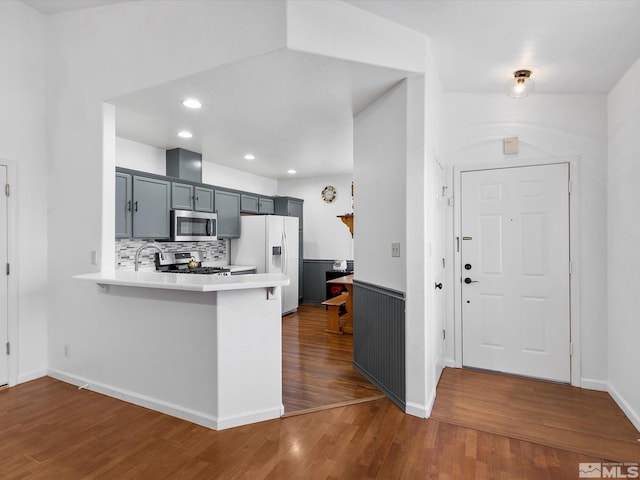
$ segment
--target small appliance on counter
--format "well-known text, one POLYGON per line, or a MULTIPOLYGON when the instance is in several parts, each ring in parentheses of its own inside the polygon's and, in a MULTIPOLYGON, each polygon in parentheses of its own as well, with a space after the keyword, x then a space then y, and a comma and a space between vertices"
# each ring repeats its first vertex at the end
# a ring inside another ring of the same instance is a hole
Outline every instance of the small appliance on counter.
POLYGON ((347 267, 347 261, 345 260, 334 260, 333 266, 333 270, 338 271, 342 271, 342 272, 346 271, 347 267))
POLYGON ((203 255, 201 251, 193 251, 191 252, 186 252, 164 253, 164 259, 161 259, 159 253, 155 253, 155 259, 156 271, 167 273, 194 274, 203 274, 221 276, 231 276, 230 269, 222 267, 202 267, 203 255))

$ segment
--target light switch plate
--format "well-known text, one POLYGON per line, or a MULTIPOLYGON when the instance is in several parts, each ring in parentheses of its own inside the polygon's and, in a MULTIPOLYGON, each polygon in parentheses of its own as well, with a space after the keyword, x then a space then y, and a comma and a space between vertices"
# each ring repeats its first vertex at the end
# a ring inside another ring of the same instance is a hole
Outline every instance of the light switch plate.
POLYGON ((400 244, 399 242, 395 242, 391 244, 392 250, 392 257, 400 257, 400 244))

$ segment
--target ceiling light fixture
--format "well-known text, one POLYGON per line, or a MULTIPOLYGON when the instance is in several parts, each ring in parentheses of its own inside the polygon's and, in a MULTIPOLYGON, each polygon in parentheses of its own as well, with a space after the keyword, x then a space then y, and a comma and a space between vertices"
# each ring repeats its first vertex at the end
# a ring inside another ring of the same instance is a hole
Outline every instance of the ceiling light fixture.
POLYGON ((250 154, 245 154, 244 157, 245 160, 255 160, 255 155, 248 153, 250 154))
POLYGON ((200 101, 194 98, 188 98, 184 100, 183 99, 182 103, 185 107, 193 109, 196 109, 201 108, 202 105, 200 101))
POLYGON ((182 138, 192 138, 192 133, 188 131, 179 131, 177 135, 182 138))
POLYGON ((506 94, 512 98, 525 98, 533 91, 534 85, 534 81, 530 78, 533 73, 529 70, 523 70, 516 70, 513 75, 513 79, 508 81, 506 85, 506 94))
POLYGON ((292 174, 296 174, 296 170, 292 169, 289 169, 287 172, 287 173, 292 174))

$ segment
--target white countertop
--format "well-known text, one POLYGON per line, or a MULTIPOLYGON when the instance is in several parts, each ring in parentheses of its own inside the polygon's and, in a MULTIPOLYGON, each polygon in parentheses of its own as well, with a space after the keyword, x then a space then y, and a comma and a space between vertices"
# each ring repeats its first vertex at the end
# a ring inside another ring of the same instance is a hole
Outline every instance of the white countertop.
POLYGON ((116 271, 110 272, 101 272, 89 274, 77 275, 73 277, 75 279, 94 282, 100 285, 113 285, 148 288, 205 292, 262 288, 269 288, 289 285, 290 281, 285 274, 254 274, 231 276, 224 276, 189 274, 162 273, 151 271, 116 271))

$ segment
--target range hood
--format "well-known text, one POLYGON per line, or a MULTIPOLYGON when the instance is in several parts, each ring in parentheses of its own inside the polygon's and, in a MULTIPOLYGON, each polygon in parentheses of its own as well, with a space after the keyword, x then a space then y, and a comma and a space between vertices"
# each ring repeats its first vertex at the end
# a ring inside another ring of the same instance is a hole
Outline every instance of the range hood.
POLYGON ((202 155, 182 148, 177 148, 166 150, 166 175, 172 177, 195 182, 202 183, 202 155))

